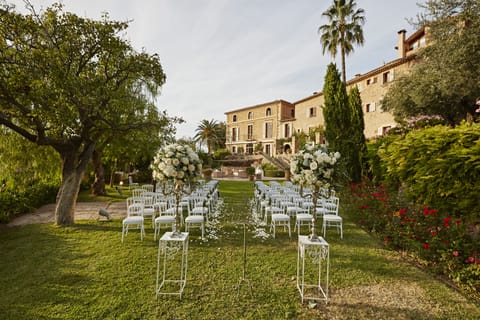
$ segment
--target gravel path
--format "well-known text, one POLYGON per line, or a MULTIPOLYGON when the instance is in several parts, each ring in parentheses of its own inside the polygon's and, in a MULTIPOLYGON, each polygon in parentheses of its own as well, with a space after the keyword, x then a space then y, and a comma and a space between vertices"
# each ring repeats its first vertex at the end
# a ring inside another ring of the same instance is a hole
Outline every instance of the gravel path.
MULTIPOLYGON (((106 218, 99 216, 98 212, 100 208, 104 208, 108 213, 109 211, 111 217, 115 219, 121 218, 126 216, 125 200, 120 202, 83 202, 77 203, 75 213, 75 219, 78 220, 89 220, 87 219, 95 220, 99 218, 104 219, 106 218)), ((8 224, 9 227, 18 226, 36 223, 54 223, 55 204, 49 204, 43 206, 32 213, 21 215, 8 224)))

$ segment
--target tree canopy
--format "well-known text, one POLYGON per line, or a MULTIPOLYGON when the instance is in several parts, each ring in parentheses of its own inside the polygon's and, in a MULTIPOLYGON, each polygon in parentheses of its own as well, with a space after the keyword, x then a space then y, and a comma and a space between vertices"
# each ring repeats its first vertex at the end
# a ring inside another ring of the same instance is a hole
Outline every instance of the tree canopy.
POLYGON ((356 9, 356 4, 354 0, 334 0, 333 3, 322 15, 328 19, 328 23, 319 27, 318 31, 320 34, 320 40, 323 50, 323 54, 328 51, 334 59, 338 52, 338 48, 340 48, 340 52, 342 72, 342 81, 346 84, 346 66, 345 59, 347 55, 354 51, 354 44, 363 45, 364 39, 362 27, 365 22, 364 10, 360 8, 356 9))
POLYGON ((459 124, 462 120, 474 115, 476 98, 480 96, 480 32, 480 0, 443 0, 441 1, 429 1, 422 5, 426 12, 418 16, 417 28, 425 27, 427 46, 418 53, 419 62, 412 68, 411 72, 395 81, 384 98, 382 104, 384 110, 393 112, 396 122, 403 122, 407 119, 423 115, 432 116, 439 116, 451 125, 459 124))
POLYGON ((29 13, 25 15, 16 12, 13 6, 3 3, 0 7, 0 62, 2 66, 0 70, 0 124, 19 134, 37 145, 53 147, 59 153, 62 163, 62 182, 57 199, 56 214, 56 223, 62 225, 72 224, 75 205, 81 179, 97 143, 113 132, 125 134, 149 125, 155 112, 150 102, 166 79, 158 55, 135 51, 129 43, 121 37, 129 24, 125 22, 111 21, 106 14, 100 22, 63 11, 62 5, 55 4, 39 13, 29 5, 29 13))

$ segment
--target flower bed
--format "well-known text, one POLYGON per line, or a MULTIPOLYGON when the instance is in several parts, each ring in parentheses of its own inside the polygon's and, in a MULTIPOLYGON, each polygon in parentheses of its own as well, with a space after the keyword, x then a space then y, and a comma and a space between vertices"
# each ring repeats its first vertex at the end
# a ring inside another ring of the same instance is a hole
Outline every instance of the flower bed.
POLYGON ((469 233, 467 226, 462 219, 426 206, 417 207, 402 203, 402 197, 396 192, 389 193, 384 186, 374 186, 367 184, 351 185, 349 192, 349 209, 360 225, 369 232, 374 232, 382 239, 386 246, 412 254, 423 264, 437 273, 446 275, 455 282, 470 291, 480 294, 480 261, 479 240, 469 233))

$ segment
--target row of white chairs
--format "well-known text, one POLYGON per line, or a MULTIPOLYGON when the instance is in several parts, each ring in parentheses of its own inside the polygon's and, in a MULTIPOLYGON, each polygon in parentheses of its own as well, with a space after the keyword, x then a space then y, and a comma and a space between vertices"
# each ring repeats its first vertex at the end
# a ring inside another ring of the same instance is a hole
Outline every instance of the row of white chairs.
POLYGON ((314 209, 310 190, 304 190, 300 191, 300 187, 286 180, 284 186, 275 181, 273 181, 268 185, 261 181, 257 181, 255 185, 255 199, 257 203, 257 209, 260 214, 264 216, 264 220, 267 225, 270 217, 270 230, 273 230, 273 237, 275 237, 276 231, 276 227, 283 227, 285 231, 287 229, 291 238, 290 223, 291 219, 295 218, 295 227, 294 231, 297 230, 300 236, 302 226, 312 227, 313 215, 317 217, 321 217, 323 221, 322 228, 324 238, 325 236, 327 227, 337 227, 340 237, 343 238, 343 222, 338 213, 339 203, 339 198, 335 196, 335 191, 323 190, 314 209))
POLYGON ((180 226, 185 222, 185 231, 188 232, 192 228, 197 227, 201 229, 202 239, 205 237, 205 221, 208 221, 208 215, 212 211, 218 200, 218 190, 217 186, 218 182, 213 180, 209 182, 201 184, 195 191, 190 194, 183 194, 177 205, 177 200, 173 194, 166 195, 162 190, 157 189, 157 192, 150 191, 140 188, 132 190, 132 197, 127 199, 127 217, 123 220, 122 227, 122 243, 129 229, 139 229, 142 241, 145 234, 144 220, 151 217, 152 225, 154 229, 154 239, 156 240, 160 233, 161 228, 170 226, 173 232, 176 224, 177 210, 180 226), (187 215, 184 220, 184 211, 186 211, 187 215))

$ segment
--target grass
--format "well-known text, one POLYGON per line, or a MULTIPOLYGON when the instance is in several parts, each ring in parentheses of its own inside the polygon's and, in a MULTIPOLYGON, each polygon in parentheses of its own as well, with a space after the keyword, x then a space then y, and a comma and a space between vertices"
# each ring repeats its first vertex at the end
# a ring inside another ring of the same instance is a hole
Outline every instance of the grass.
POLYGON ((328 230, 327 239, 331 245, 330 258, 330 299, 328 304, 320 303, 312 309, 308 303, 301 304, 300 297, 295 285, 297 245, 294 235, 290 240, 285 232, 279 231, 276 239, 261 236, 270 230, 260 225, 250 209, 254 183, 247 181, 220 181, 220 190, 223 201, 211 221, 206 240, 201 241, 199 229, 192 230, 189 244, 188 277, 182 300, 172 296, 161 296, 155 300, 155 279, 158 243, 154 242, 152 229, 147 229, 147 238, 142 242, 136 230, 129 233, 125 242, 121 243, 121 221, 106 222, 80 221, 73 227, 61 228, 46 224, 9 228, 0 232, 0 318, 5 319, 480 319, 480 306, 403 260, 394 252, 389 251, 354 224, 348 216, 344 216, 344 239, 340 240, 334 229, 328 230), (248 222, 246 283, 241 281, 243 270, 243 225, 248 222))

